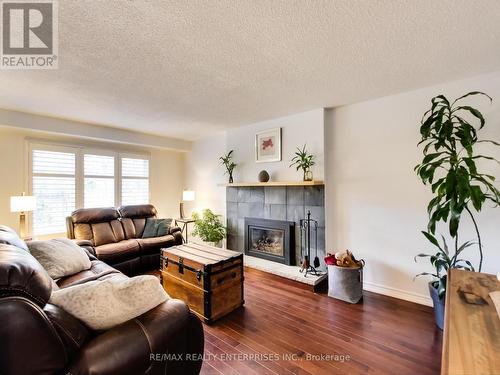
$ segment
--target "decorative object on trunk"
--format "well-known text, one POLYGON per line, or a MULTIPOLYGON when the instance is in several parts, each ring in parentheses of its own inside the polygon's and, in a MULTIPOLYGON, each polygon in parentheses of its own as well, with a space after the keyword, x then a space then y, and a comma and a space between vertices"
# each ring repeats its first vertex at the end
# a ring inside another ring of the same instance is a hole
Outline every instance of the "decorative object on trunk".
POLYGON ((313 181, 313 176, 312 172, 311 167, 315 165, 315 156, 308 153, 306 149, 306 145, 304 145, 302 149, 298 148, 294 155, 295 155, 291 160, 292 164, 290 164, 290 167, 295 166, 298 172, 301 168, 303 172, 303 181, 313 181))
POLYGON ((305 277, 310 273, 316 276, 320 276, 322 274, 316 269, 320 267, 320 263, 319 259, 317 255, 318 247, 318 221, 311 219, 311 214, 309 210, 306 219, 300 219, 300 237, 301 245, 302 265, 300 271, 301 273, 305 271, 304 275, 305 277), (315 257, 311 265, 311 229, 314 233, 315 240, 314 245, 315 253, 315 257))
POLYGON ((281 128, 272 129, 263 131, 256 133, 255 140, 256 162, 274 162, 281 161, 281 128))
POLYGON ((194 226, 193 235, 200 237, 203 241, 208 242, 217 243, 226 237, 226 229, 223 225, 219 215, 214 214, 210 209, 203 209, 202 217, 195 211, 192 216, 194 220, 194 226))
POLYGON ((268 182, 270 178, 270 177, 267 171, 266 170, 262 170, 259 174, 258 176, 259 182, 268 182))
POLYGON ((228 182, 233 184, 233 174, 234 168, 238 165, 232 160, 234 150, 230 150, 228 153, 220 157, 221 163, 226 169, 225 174, 227 174, 229 178, 228 182))
MULTIPOLYGON (((432 106, 423 116, 420 129, 422 138, 418 145, 423 145, 424 159, 414 168, 424 185, 430 185, 434 196, 428 205, 429 220, 427 230, 422 233, 437 250, 435 254, 419 254, 415 257, 428 257, 435 270, 434 274, 425 272, 418 275, 432 275, 436 280, 430 282, 430 287, 436 289, 436 294, 431 290, 431 296, 437 295, 438 301, 444 301, 447 282, 447 272, 451 267, 474 271, 474 266, 467 260, 461 259, 460 253, 475 243, 468 241, 460 245, 458 239, 461 218, 465 213, 470 217, 475 229, 479 251, 479 260, 478 271, 481 271, 483 260, 482 241, 473 211, 479 212, 486 201, 490 201, 497 206, 500 202, 500 193, 493 184, 495 177, 480 172, 475 163, 479 160, 496 160, 492 157, 476 154, 475 146, 479 143, 490 143, 498 146, 500 144, 491 140, 479 140, 478 133, 485 125, 485 119, 478 109, 461 103, 466 97, 480 95, 492 100, 487 94, 475 91, 462 96, 451 103, 444 95, 435 96, 431 101, 432 106), (436 225, 441 221, 448 224, 449 232, 454 244, 453 249, 449 248, 444 237, 441 245, 436 237, 436 225)), ((435 302, 436 322, 442 325, 442 316, 438 316, 438 312, 443 310, 435 302)))

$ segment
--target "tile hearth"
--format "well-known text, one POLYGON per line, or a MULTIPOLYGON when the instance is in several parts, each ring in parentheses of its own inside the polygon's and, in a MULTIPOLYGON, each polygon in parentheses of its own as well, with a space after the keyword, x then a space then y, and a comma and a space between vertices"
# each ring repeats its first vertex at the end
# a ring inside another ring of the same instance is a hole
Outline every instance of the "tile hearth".
POLYGON ((291 266, 251 256, 244 255, 244 266, 256 269, 286 278, 306 284, 314 287, 323 281, 327 276, 325 272, 320 276, 316 276, 308 274, 307 276, 300 272, 300 266, 291 266))

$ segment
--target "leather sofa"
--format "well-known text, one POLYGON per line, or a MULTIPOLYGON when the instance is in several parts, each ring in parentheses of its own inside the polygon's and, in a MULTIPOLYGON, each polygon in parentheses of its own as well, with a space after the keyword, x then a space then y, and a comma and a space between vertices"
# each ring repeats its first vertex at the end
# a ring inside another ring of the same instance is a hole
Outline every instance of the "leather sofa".
MULTIPOLYGON (((94 331, 66 311, 48 302, 52 289, 53 281, 43 267, 29 252, 27 245, 9 228, 0 225, 0 349, 0 373, 4 375, 46 375, 62 374, 83 375, 198 374, 201 368, 204 343, 203 329, 199 320, 182 301, 170 299, 138 317, 106 331, 94 331)), ((90 269, 56 281, 59 287, 64 288, 102 278, 118 271, 88 253, 92 265, 90 269)))
POLYGON ((146 205, 136 205, 122 206, 118 208, 102 208, 80 209, 73 212, 66 220, 68 238, 88 241, 88 245, 94 248, 93 253, 97 258, 126 274, 131 275, 150 270, 159 269, 160 265, 160 249, 182 244, 183 239, 180 227, 170 227, 170 233, 164 236, 152 238, 142 238, 147 218, 155 218, 158 210, 151 204, 146 205))

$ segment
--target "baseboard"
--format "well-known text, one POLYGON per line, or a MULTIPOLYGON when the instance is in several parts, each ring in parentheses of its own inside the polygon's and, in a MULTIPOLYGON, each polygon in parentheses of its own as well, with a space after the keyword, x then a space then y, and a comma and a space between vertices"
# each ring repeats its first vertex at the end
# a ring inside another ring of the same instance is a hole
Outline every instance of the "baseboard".
POLYGON ((410 292, 395 288, 385 286, 365 281, 363 283, 363 288, 364 290, 388 296, 412 302, 428 306, 432 306, 432 301, 430 296, 423 295, 418 293, 410 292))

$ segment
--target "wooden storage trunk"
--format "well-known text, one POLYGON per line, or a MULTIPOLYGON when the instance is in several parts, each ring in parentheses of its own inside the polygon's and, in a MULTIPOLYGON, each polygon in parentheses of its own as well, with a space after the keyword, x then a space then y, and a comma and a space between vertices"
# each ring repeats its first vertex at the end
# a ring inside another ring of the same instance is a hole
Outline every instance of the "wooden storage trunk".
POLYGON ((210 246, 189 243, 169 248, 162 249, 162 283, 165 290, 172 298, 183 300, 201 318, 206 322, 210 323, 244 304, 243 283, 243 254, 210 246))

